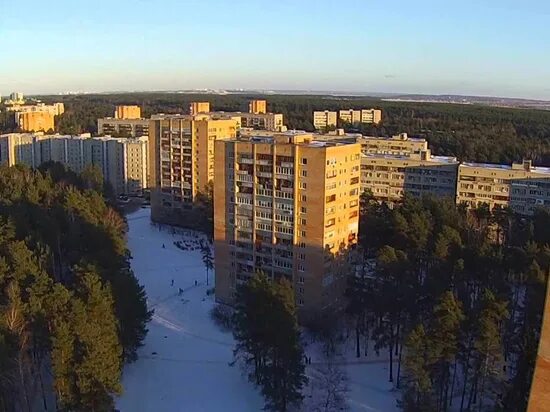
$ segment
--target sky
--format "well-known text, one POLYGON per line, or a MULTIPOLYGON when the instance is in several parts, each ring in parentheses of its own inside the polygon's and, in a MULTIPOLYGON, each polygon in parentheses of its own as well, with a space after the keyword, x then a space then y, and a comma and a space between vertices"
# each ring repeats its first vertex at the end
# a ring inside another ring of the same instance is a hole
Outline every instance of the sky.
POLYGON ((301 0, 232 0, 54 0, 0 0, 0 96, 16 91, 32 94, 67 92, 100 92, 124 90, 231 89, 296 90, 478 95, 550 99, 550 2, 546 0, 301 0))

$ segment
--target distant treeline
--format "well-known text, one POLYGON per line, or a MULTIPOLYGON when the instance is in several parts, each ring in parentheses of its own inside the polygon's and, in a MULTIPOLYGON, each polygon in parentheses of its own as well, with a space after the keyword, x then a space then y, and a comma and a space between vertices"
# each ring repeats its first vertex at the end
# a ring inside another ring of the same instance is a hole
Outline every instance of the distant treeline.
MULTIPOLYGON (((346 125, 346 130, 360 132, 367 135, 383 136, 406 132, 412 136, 426 138, 435 154, 456 156, 461 160, 501 163, 508 163, 528 158, 533 159, 536 165, 550 165, 550 111, 486 107, 479 105, 468 105, 385 101, 378 99, 362 97, 344 97, 301 95, 272 95, 264 96, 249 94, 227 95, 160 93, 129 93, 119 94, 64 96, 45 96, 40 98, 45 102, 64 101, 67 111, 57 120, 57 131, 64 133, 97 132, 97 117, 112 116, 117 104, 136 104, 142 107, 143 115, 147 117, 155 113, 186 113, 190 102, 200 100, 210 102, 213 110, 234 111, 247 111, 249 99, 264 98, 268 101, 268 111, 284 113, 286 125, 291 129, 313 130, 312 115, 313 110, 327 110, 370 108, 379 108, 383 110, 383 121, 379 126, 367 125, 354 126, 346 125)), ((0 121, 0 129, 5 124, 0 121)))

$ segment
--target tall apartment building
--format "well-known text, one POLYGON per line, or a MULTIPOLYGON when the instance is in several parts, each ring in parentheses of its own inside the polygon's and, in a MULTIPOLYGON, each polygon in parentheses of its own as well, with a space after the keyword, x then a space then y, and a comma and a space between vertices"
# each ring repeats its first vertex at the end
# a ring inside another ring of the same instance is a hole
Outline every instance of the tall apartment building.
POLYGON ((37 150, 37 143, 44 139, 48 138, 48 136, 38 134, 24 133, 12 133, 8 134, 0 135, 0 164, 11 166, 18 164, 22 164, 31 167, 37 167, 42 163, 42 159, 39 150, 37 150))
POLYGON ((374 124, 378 124, 381 122, 382 118, 382 111, 378 109, 362 109, 361 112, 361 123, 374 124))
POLYGON ((355 143, 321 142, 314 140, 314 135, 303 132, 288 132, 244 140, 226 139, 216 141, 215 157, 216 179, 214 194, 216 300, 231 305, 238 284, 244 282, 259 269, 272 278, 286 277, 292 282, 301 314, 306 317, 324 310, 332 310, 341 306, 345 280, 335 255, 339 250, 356 242, 358 230, 360 167, 360 145, 355 143))
POLYGON ((428 144, 425 139, 413 138, 408 137, 407 133, 402 133, 389 137, 376 137, 364 136, 358 139, 362 146, 362 152, 365 154, 379 154, 402 155, 407 155, 414 152, 418 152, 428 150, 428 144))
POLYGON ((54 122, 54 116, 52 113, 45 111, 31 111, 27 112, 15 112, 15 118, 17 126, 23 131, 28 132, 35 132, 42 131, 47 132, 50 130, 54 130, 55 127, 54 122))
POLYGON ((198 193, 204 191, 208 183, 214 179, 214 142, 221 138, 236 138, 238 131, 238 122, 231 118, 213 118, 207 115, 194 117, 185 115, 175 115, 151 119, 149 148, 150 160, 150 170, 152 187, 151 196, 152 220, 176 224, 186 224, 185 217, 185 211, 191 209, 198 193))
POLYGON ((149 119, 128 119, 112 118, 102 118, 98 119, 98 135, 106 135, 126 137, 132 137, 147 136, 149 132, 149 119))
POLYGON ((400 202, 405 194, 420 197, 428 194, 440 197, 445 197, 454 200, 456 191, 457 173, 459 162, 455 157, 433 156, 428 148, 418 152, 414 152, 407 155, 393 154, 362 154, 361 161, 361 190, 370 190, 377 200, 392 203, 400 202))
POLYGON ((357 123, 361 123, 361 110, 348 109, 346 110, 339 110, 338 115, 340 120, 347 123, 353 124, 357 123))
POLYGON ((141 108, 136 105, 120 105, 115 108, 114 119, 141 119, 141 108))
POLYGON ((210 111, 210 103, 208 102, 191 102, 189 106, 189 111, 190 115, 196 115, 200 113, 209 113, 210 111))
MULTIPOLYGON (((529 188, 531 181, 542 183, 550 182, 550 168, 532 166, 531 160, 526 160, 522 163, 514 163, 510 165, 475 163, 461 163, 458 170, 457 197, 457 203, 464 203, 471 207, 476 207, 485 203, 492 209, 496 206, 506 207, 511 205, 518 211, 528 212, 528 203, 536 200, 538 195, 530 192, 537 189, 529 188), (513 187, 515 192, 511 193, 513 187)), ((545 203, 545 196, 541 195, 541 202, 545 203)))
POLYGON ((337 112, 325 110, 326 111, 313 111, 313 124, 316 130, 321 130, 326 129, 330 127, 336 127, 337 123, 337 112))
POLYGON ((245 128, 249 128, 273 131, 276 132, 282 132, 286 131, 286 126, 284 125, 283 114, 277 113, 231 113, 231 115, 237 115, 241 117, 241 126, 245 128))
POLYGON ((267 113, 267 105, 266 100, 253 100, 249 102, 249 113, 258 114, 263 114, 267 113))
POLYGON ((0 135, 0 164, 11 166, 17 164, 23 164, 35 168, 48 161, 58 161, 79 174, 88 165, 96 165, 101 169, 105 179, 111 183, 116 194, 136 194, 148 187, 148 136, 138 138, 120 139, 108 137, 96 137, 92 138, 88 135, 74 136, 30 134, 14 134, 0 135))

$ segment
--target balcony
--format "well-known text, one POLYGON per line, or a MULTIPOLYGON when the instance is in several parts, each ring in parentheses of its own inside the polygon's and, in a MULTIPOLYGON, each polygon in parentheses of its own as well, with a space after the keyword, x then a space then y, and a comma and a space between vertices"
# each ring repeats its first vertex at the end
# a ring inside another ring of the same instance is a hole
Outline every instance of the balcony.
POLYGON ((254 164, 254 160, 253 158, 249 158, 243 157, 238 160, 238 163, 247 164, 254 164))
POLYGON ((263 196, 272 197, 273 195, 273 190, 265 189, 258 189, 257 188, 256 193, 258 196, 263 196))

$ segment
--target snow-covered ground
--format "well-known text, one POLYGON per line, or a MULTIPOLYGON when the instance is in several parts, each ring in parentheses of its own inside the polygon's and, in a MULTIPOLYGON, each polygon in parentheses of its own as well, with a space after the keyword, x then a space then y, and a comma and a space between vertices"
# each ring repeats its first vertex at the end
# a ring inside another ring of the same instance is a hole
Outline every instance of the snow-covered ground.
MULTIPOLYGON (((117 400, 117 408, 122 412, 155 412, 159 411, 212 412, 222 411, 255 412, 262 410, 263 400, 258 390, 248 381, 237 366, 230 366, 234 341, 230 333, 221 331, 211 320, 209 313, 214 304, 214 296, 207 296, 206 292, 213 287, 214 277, 210 273, 210 285, 206 286, 206 273, 198 245, 202 236, 190 232, 182 233, 166 226, 160 229, 150 223, 150 209, 142 209, 128 216, 129 226, 128 243, 132 256, 132 266, 136 275, 147 291, 149 307, 155 310, 144 345, 139 352, 139 359, 125 368, 123 378, 124 393, 117 400), (175 246, 173 241, 182 240, 196 249, 184 251, 175 246), (178 295, 180 287, 184 293, 178 295)), ((347 371, 350 392, 348 402, 352 411, 395 411, 395 393, 391 391, 391 385, 387 381, 387 363, 374 359, 364 363, 355 363, 353 358, 349 358, 350 363, 342 366, 347 371)), ((308 374, 314 375, 315 362, 321 360, 317 345, 309 345, 306 350, 312 361, 308 374)), ((306 397, 310 392, 306 389, 306 397)))

